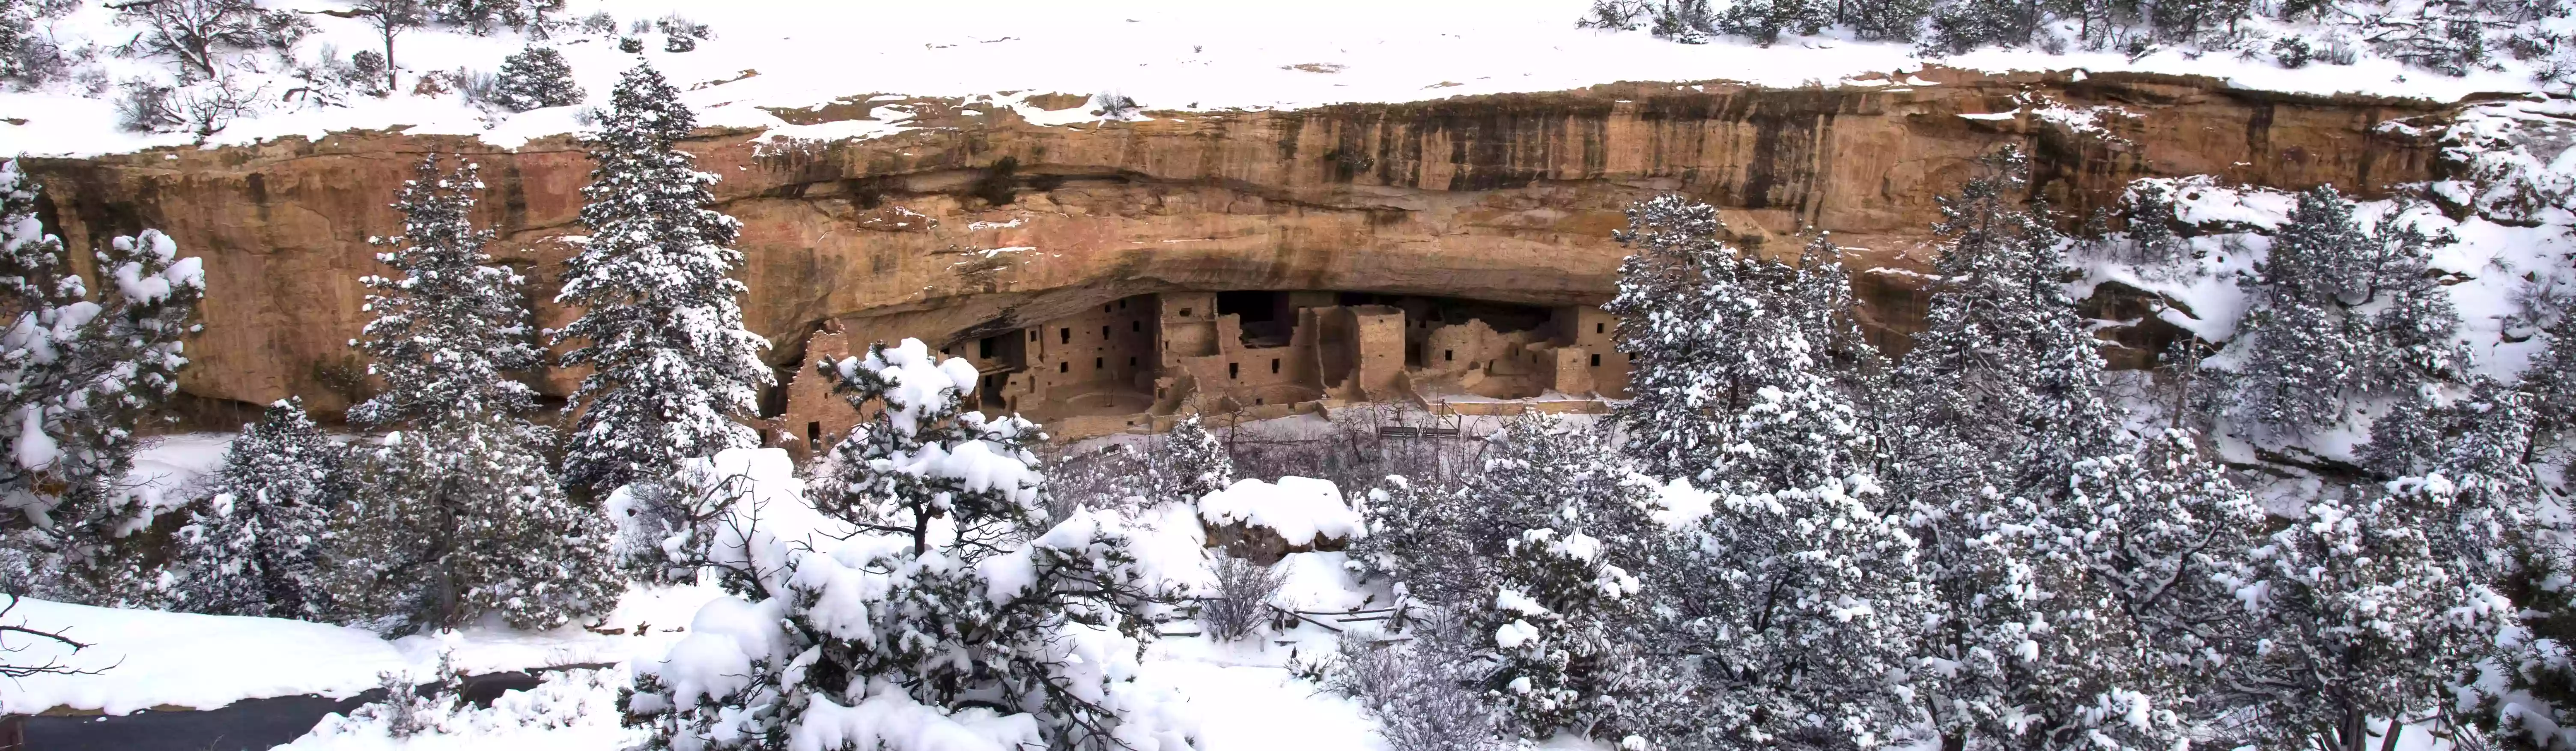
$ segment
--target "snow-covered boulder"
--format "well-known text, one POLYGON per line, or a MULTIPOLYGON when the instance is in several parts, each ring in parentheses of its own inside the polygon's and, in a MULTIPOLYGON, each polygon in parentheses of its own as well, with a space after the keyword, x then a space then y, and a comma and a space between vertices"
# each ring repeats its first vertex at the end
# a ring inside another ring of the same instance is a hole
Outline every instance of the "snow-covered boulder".
POLYGON ((1210 546, 1224 546, 1233 555, 1265 564, 1275 562, 1288 553, 1340 549, 1365 534, 1365 526, 1357 511, 1346 505, 1336 485, 1328 480, 1290 476, 1273 483, 1257 479, 1242 479, 1223 489, 1208 493, 1198 501, 1197 510, 1210 546))

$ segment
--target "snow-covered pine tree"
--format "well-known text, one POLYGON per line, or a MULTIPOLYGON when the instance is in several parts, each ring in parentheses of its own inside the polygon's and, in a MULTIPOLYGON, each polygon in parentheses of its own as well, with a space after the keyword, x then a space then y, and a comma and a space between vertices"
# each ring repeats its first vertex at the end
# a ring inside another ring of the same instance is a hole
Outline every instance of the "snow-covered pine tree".
POLYGON ((2450 689, 2492 648, 2494 634, 2513 607, 2482 582, 2464 581, 2427 534, 2442 523, 2435 511, 2447 484, 2434 477, 2391 482, 2386 492, 2354 487, 2350 498, 2327 497, 2311 503, 2306 514, 2254 550, 2249 564, 2221 575, 2255 619, 2256 638, 2239 643, 2226 663, 2221 700, 2240 708, 2247 740, 2267 746, 2313 746, 2341 751, 2369 751, 2369 723, 2415 716, 2457 699, 2450 689))
POLYGON ((2405 392, 2431 378, 2447 378, 2463 359, 2451 337, 2459 321, 2443 290, 2425 275, 2431 249, 2448 242, 2447 235, 2427 235, 2399 218, 2366 228, 2354 216, 2354 204, 2327 185, 2302 193, 2290 217, 2275 234, 2259 276, 2245 281, 2253 300, 2230 348, 2239 350, 2233 413, 2240 419, 2290 437, 2342 423, 2353 400, 2405 392))
POLYGON ((2172 429, 2122 452, 2077 462, 2066 502, 2053 504, 2030 543, 2040 564, 2031 574, 2031 587, 2048 595, 2035 607, 2048 627, 2029 632, 2035 654, 2026 670, 2028 706, 2023 742, 2049 748, 2127 748, 2171 746, 2193 737, 2194 723, 2228 708, 2211 701, 2222 664, 2212 656, 2250 639, 2236 593, 2217 578, 2240 569, 2245 551, 2262 531, 2266 518, 2252 498, 2202 455, 2191 432, 2172 429))
POLYGON ((550 47, 531 45, 521 51, 506 57, 495 81, 495 100, 510 111, 521 112, 535 109, 575 105, 583 102, 586 92, 573 81, 571 68, 561 53, 550 47))
POLYGON ((622 77, 598 135, 587 144, 596 166, 579 218, 592 232, 568 261, 557 302, 582 308, 581 317, 554 333, 557 343, 579 343, 562 357, 563 366, 592 368, 572 397, 577 414, 564 459, 563 480, 568 486, 602 497, 621 484, 665 478, 685 459, 758 444, 754 430, 736 420, 756 414, 758 389, 771 383, 771 372, 757 355, 768 343, 744 328, 738 300, 746 288, 730 276, 743 264, 740 252, 730 247, 739 229, 736 220, 712 209, 715 175, 693 169, 692 158, 675 147, 694 127, 694 114, 678 100, 679 92, 649 65, 640 65, 622 77))
POLYGON ((0 162, 0 313, 11 317, 0 343, 0 456, 8 457, 0 481, 0 548, 15 548, 5 557, 13 580, 53 584, 44 596, 101 604, 156 602, 160 596, 135 547, 119 542, 162 510, 150 504, 127 502, 125 482, 138 442, 136 430, 176 389, 184 337, 198 330, 196 319, 205 281, 199 258, 178 259, 176 245, 157 229, 114 239, 95 256, 101 283, 93 298, 89 284, 75 273, 61 240, 45 232, 34 214, 36 192, 14 160, 0 162), (54 575, 33 577, 33 569, 45 569, 54 575))
MULTIPOLYGON (((813 489, 816 509, 877 539, 831 553, 817 553, 800 542, 739 531, 719 538, 715 559, 758 562, 726 578, 737 597, 709 607, 739 609, 773 646, 723 661, 682 658, 642 667, 624 707, 655 731, 648 748, 781 748, 800 736, 804 747, 839 747, 846 738, 883 738, 872 713, 890 711, 962 718, 1027 713, 1030 744, 1058 749, 1184 751, 1194 743, 1151 711, 1154 699, 1133 683, 1133 661, 1153 629, 1143 609, 1162 595, 1139 569, 1119 517, 1085 509, 1045 529, 1037 503, 1041 479, 1030 443, 1043 438, 1034 425, 1014 416, 989 420, 964 405, 979 376, 965 359, 938 360, 926 345, 910 339, 818 368, 851 403, 880 406, 835 449, 813 489)), ((927 750, 910 740, 889 739, 867 747, 927 750)))
POLYGON ((2529 396, 2533 417, 2533 446, 2535 458, 2563 462, 2576 440, 2576 314, 2562 314, 2558 322, 2545 330, 2549 340, 2548 349, 2523 372, 2519 389, 2529 396))
POLYGON ((492 264, 485 249, 492 232, 473 227, 470 217, 482 188, 478 165, 464 161, 454 173, 443 172, 439 156, 423 158, 392 205, 405 215, 403 234, 374 241, 392 249, 378 254, 378 260, 393 270, 394 276, 367 275, 359 280, 370 290, 366 310, 375 315, 352 344, 371 359, 368 372, 385 384, 377 395, 349 408, 351 421, 380 428, 429 426, 466 416, 522 413, 534 407, 534 391, 508 374, 530 371, 541 363, 542 353, 532 340, 534 333, 520 289, 525 280, 510 269, 492 264))
POLYGON ((273 403, 229 445, 212 487, 214 495, 194 508, 190 525, 181 531, 180 609, 213 614, 319 619, 331 611, 322 598, 319 566, 330 539, 330 521, 352 494, 352 480, 345 468, 345 450, 314 425, 300 400, 291 398, 273 403))
MULTIPOLYGON (((1576 519, 1561 518, 1555 527, 1533 527, 1511 541, 1495 564, 1500 582, 1489 605, 1470 621, 1479 632, 1490 634, 1497 664, 1483 683, 1508 725, 1524 738, 1543 739, 1562 731, 1614 742, 1634 734, 1652 721, 1633 715, 1658 689, 1631 641, 1644 614, 1637 577, 1607 561, 1603 540, 1582 533, 1576 519)), ((1564 517, 1580 514, 1569 508, 1564 517)))
POLYGON ((1165 497, 1152 499, 1156 502, 1174 501, 1192 504, 1212 492, 1228 487, 1236 479, 1232 460, 1224 445, 1204 427, 1198 416, 1192 416, 1177 423, 1162 439, 1156 455, 1150 458, 1153 486, 1165 489, 1165 497))
POLYGON ((1922 47, 1928 54, 1961 54, 1983 46, 2019 47, 2030 45, 2048 18, 2047 5, 2036 0, 1946 0, 1933 7, 1929 17, 1932 35, 1923 41, 1922 47))
MULTIPOLYGON (((1683 549, 1645 576, 1658 605, 1676 621, 1659 649, 1695 663, 1694 720, 1658 727, 1666 741, 1681 747, 1749 748, 1783 746, 1869 749, 1894 739, 1888 730, 1917 722, 1908 673, 1931 601, 1917 571, 1916 544, 1900 518, 1881 512, 1882 492, 1867 469, 1872 445, 1850 401, 1801 357, 1791 357, 1780 378, 1785 385, 1761 387, 1754 403, 1736 417, 1725 463, 1705 480, 1721 494, 1708 516, 1688 531, 1683 549)), ((1779 331, 1781 352, 1803 353, 1801 336, 1779 331)))
POLYGON ((1464 540, 1476 565, 1452 570, 1470 578, 1458 584, 1428 583, 1428 591, 1455 590, 1480 607, 1469 612, 1471 630, 1485 639, 1499 663, 1484 683, 1513 728, 1532 740, 1568 731, 1614 742, 1658 724, 1647 706, 1656 700, 1655 666, 1643 660, 1635 636, 1645 633, 1646 614, 1634 573, 1659 564, 1668 536, 1651 515, 1655 509, 1653 489, 1625 467, 1598 433, 1543 415, 1514 419, 1494 435, 1483 467, 1445 508, 1467 512, 1446 533, 1464 540))
POLYGON ((1614 414, 1628 437, 1627 451, 1651 476, 1704 479, 1729 441, 1727 417, 1747 407, 1763 387, 1771 385, 1778 353, 1765 348, 1790 342, 1768 333, 1785 326, 1794 326, 1822 310, 1784 311, 1775 303, 1796 281, 1789 267, 1745 257, 1719 239, 1724 228, 1712 206, 1667 193, 1630 206, 1628 228, 1615 236, 1634 253, 1622 263, 1619 294, 1604 308, 1618 317, 1618 350, 1631 354, 1631 400, 1614 414))
POLYGON ((553 627, 612 607, 621 587, 611 573, 612 524, 598 509, 568 500, 545 458, 553 435, 524 416, 534 406, 532 389, 510 377, 541 362, 515 272, 489 264, 488 233, 469 221, 482 185, 472 164, 444 173, 436 155, 424 159, 393 205, 405 215, 404 234, 381 242, 395 248, 378 256, 397 276, 365 276, 373 319, 357 343, 384 384, 381 394, 350 409, 353 421, 396 431, 354 457, 355 472, 369 479, 335 522, 335 541, 326 576, 340 618, 385 628, 454 626, 495 611, 522 628, 553 627))
MULTIPOLYGON (((2098 644, 2142 641, 2127 624, 2099 618, 2121 604, 2089 578, 2090 552, 2053 549, 2057 521, 2080 512, 2070 487, 2080 462, 2132 450, 2102 395, 2098 344, 2062 289, 2064 239, 2052 228, 2045 204, 2018 205, 2027 164, 2016 150, 1994 154, 1984 174, 1941 201, 1945 221, 1935 227, 1947 240, 1924 329, 1899 367, 1892 433, 1882 438, 1896 461, 1890 484, 1925 552, 1924 570, 1940 609, 1921 647, 1939 682, 1924 687, 1933 719, 1950 744, 1975 736, 2016 739, 2044 725, 2048 733, 2081 727, 2082 714, 2101 711, 2101 698, 2140 687, 2102 685, 2098 644)), ((2072 730, 2078 740, 2100 735, 2072 730)))
POLYGON ((1359 509, 1369 533, 1352 543, 1349 554, 1369 575, 1389 581, 1398 593, 1415 602, 1455 609, 1473 608, 1488 592, 1480 588, 1485 583, 1484 562, 1478 558, 1473 542, 1460 530, 1477 512, 1457 493, 1419 483, 1401 475, 1389 475, 1360 497, 1359 509))

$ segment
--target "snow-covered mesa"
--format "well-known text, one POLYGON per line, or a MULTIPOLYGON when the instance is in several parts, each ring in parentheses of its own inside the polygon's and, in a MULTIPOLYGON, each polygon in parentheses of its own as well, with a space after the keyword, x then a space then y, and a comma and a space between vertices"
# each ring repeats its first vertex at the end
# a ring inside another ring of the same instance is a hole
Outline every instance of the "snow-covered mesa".
MULTIPOLYGON (((2161 48, 2132 61, 2122 53, 1992 48, 1928 59, 1911 43, 1792 36, 1765 48, 1735 38, 1699 45, 1670 44, 1643 34, 1575 28, 1587 4, 1581 0, 1374 2, 1331 0, 1284 5, 1126 0, 1090 3, 1001 2, 977 5, 971 15, 944 3, 818 3, 801 0, 744 0, 717 7, 678 0, 573 0, 558 19, 611 10, 621 22, 678 12, 710 25, 715 36, 680 54, 649 46, 643 56, 671 77, 706 126, 760 128, 769 136, 825 140, 882 136, 909 128, 902 107, 876 106, 870 119, 795 126, 763 108, 806 108, 848 97, 964 96, 991 101, 1043 125, 1101 121, 1097 104, 1050 112, 1027 103, 1029 94, 1119 92, 1152 111, 1295 108, 1346 102, 1401 102, 1480 94, 1560 90, 1618 81, 1734 81, 1771 86, 1830 85, 1867 75, 1875 86, 1920 85, 1902 73, 1935 64, 1977 70, 2129 70, 2214 76, 2248 88, 2314 93, 2361 92, 2451 100, 2473 92, 2530 90, 2534 84, 2518 71, 2482 71, 2451 78, 2373 56, 2348 66, 2315 64, 2294 70, 2232 54, 2161 48)), ((400 127, 409 133, 474 135, 495 146, 516 147, 535 137, 587 130, 577 105, 510 114, 469 105, 461 94, 414 95, 409 90, 418 74, 431 71, 493 71, 525 41, 505 29, 484 37, 430 28, 404 34, 396 44, 405 92, 386 98, 352 97, 345 107, 295 108, 234 122, 205 142, 226 145, 352 129, 400 127)), ((35 92, 0 92, 0 153, 95 155, 198 142, 190 133, 139 135, 119 130, 114 97, 61 82, 35 92)), ((566 32, 555 39, 594 108, 638 56, 618 51, 615 37, 566 32)), ((299 11, 319 29, 293 51, 308 61, 330 46, 342 54, 383 46, 364 20, 318 14, 345 8, 334 0, 276 0, 268 5, 299 11)), ((133 30, 114 23, 112 12, 94 3, 49 26, 65 46, 121 44, 133 30)), ((97 62, 110 82, 164 73, 160 62, 104 56, 97 62)), ((247 77, 272 100, 296 85, 273 60, 247 77)))

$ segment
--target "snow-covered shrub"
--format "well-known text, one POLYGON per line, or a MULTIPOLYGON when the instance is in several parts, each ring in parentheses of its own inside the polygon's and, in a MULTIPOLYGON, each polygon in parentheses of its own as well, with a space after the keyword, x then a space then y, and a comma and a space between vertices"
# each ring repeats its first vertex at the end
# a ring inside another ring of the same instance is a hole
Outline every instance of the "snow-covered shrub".
POLYGON ((578 28, 583 34, 601 36, 617 34, 618 25, 614 16, 603 9, 583 17, 578 24, 578 28))
POLYGON ((255 0, 140 0, 115 4, 118 23, 136 28, 138 33, 118 50, 127 55, 165 59, 173 63, 181 83, 217 78, 230 66, 230 58, 242 52, 267 49, 285 50, 314 30, 310 22, 291 11, 265 9, 255 0))
POLYGON ((1092 103, 1096 107, 1095 113, 1109 120, 1129 120, 1141 109, 1141 105, 1131 97, 1114 90, 1105 90, 1092 96, 1092 103))
POLYGON ((644 44, 640 38, 632 36, 619 37, 616 43, 617 48, 621 53, 638 54, 644 52, 644 44))
POLYGON ((568 106, 581 103, 587 93, 573 82, 570 66, 559 52, 549 47, 530 46, 505 58, 495 83, 492 101, 512 111, 524 111, 542 108, 568 106))
POLYGON ((2314 51, 2308 41, 2302 37, 2293 35, 2283 37, 2275 41, 2270 50, 2276 62, 2282 67, 2295 69, 2306 66, 2314 57, 2314 51))
POLYGON ((1150 500, 1157 502, 1194 502, 1208 494, 1232 485, 1237 478, 1231 457, 1215 436, 1208 432, 1198 417, 1194 415, 1179 422, 1161 438, 1157 447, 1150 457, 1157 495, 1150 500))
POLYGON ((180 578, 178 608, 212 614, 318 619, 331 611, 323 596, 319 567, 329 539, 329 521, 350 498, 352 478, 346 473, 345 451, 310 420, 300 400, 290 399, 273 403, 229 445, 212 487, 213 495, 193 507, 189 526, 181 530, 177 569, 180 578))
POLYGON ((1200 604, 1199 617, 1207 635, 1221 641, 1237 641, 1251 635, 1273 616, 1272 602, 1287 581, 1285 573, 1249 560, 1229 555, 1221 555, 1213 567, 1215 576, 1212 589, 1200 604))
POLYGON ((63 242, 43 229, 35 214, 37 192, 15 160, 0 162, 0 309, 10 317, 0 336, 0 456, 10 459, 0 477, 0 547, 12 548, 0 576, 47 598, 103 604, 158 602, 160 582, 146 570, 134 533, 150 525, 161 507, 132 497, 127 481, 141 427, 177 388, 184 338, 198 330, 197 316, 206 283, 200 259, 179 257, 176 243, 156 229, 113 239, 94 256, 95 280, 80 277, 63 242), (39 579, 17 579, 38 569, 58 574, 39 579))
POLYGON ((0 80, 26 87, 39 85, 63 73, 67 65, 66 56, 47 31, 38 27, 41 23, 64 14, 79 6, 78 0, 21 0, 0 5, 0 80))
POLYGON ((693 169, 692 158, 674 146, 694 129, 694 114, 678 100, 678 90, 647 64, 623 75, 600 133, 586 145, 596 165, 579 219, 592 233, 566 262, 558 303, 582 308, 582 316, 552 333, 558 345, 573 345, 560 359, 561 366, 592 368, 570 399, 577 408, 562 465, 563 482, 597 498, 634 481, 667 477, 683 459, 759 445, 757 433, 737 419, 756 415, 758 390, 771 382, 771 369, 757 357, 768 341, 744 328, 739 301, 746 287, 731 276, 744 261, 732 246, 739 222, 712 208, 714 175, 693 169))
POLYGON ((1406 477, 1390 475, 1362 496, 1358 505, 1369 532, 1349 548, 1350 559, 1370 575, 1391 582, 1399 595, 1449 607, 1468 607, 1483 594, 1485 564, 1474 549, 1472 540, 1461 532, 1478 512, 1455 493, 1428 489, 1406 477))
POLYGON ((1494 712, 1480 692, 1471 687, 1470 663, 1456 648, 1463 635, 1455 632, 1459 623, 1449 622, 1447 632, 1435 633, 1435 628, 1417 629, 1417 639, 1381 641, 1363 634, 1347 633, 1339 639, 1336 651, 1324 665, 1324 689, 1362 702, 1377 721, 1379 734, 1393 751, 1493 751, 1514 746, 1499 730, 1494 712))
MULTIPOLYGON (((1133 683, 1140 642, 1154 633, 1145 609, 1165 599, 1162 586, 1139 567, 1123 517, 1084 509, 1048 528, 1039 517, 1034 425, 1014 417, 989 420, 963 405, 979 377, 964 359, 939 360, 917 339, 819 367, 852 403, 883 405, 835 449, 808 501, 732 505, 699 556, 725 574, 730 595, 706 606, 667 658, 639 665, 625 708, 653 731, 653 748, 1004 748, 1025 744, 1055 748, 1178 751, 1192 746, 1187 729, 1158 696, 1133 683)), ((715 463, 736 472, 757 461, 785 466, 784 452, 773 449, 721 452, 715 463)), ((795 490, 759 482, 752 497, 797 498, 795 490)))
POLYGON ((1636 30, 1649 14, 1649 6, 1645 0, 1594 0, 1585 14, 1577 23, 1577 27, 1610 30, 1636 30))
MULTIPOLYGON (((1620 737, 1635 730, 1634 703, 1660 689, 1623 632, 1644 615, 1637 577, 1608 562, 1603 542, 1570 523, 1567 531, 1544 527, 1529 529, 1511 541, 1497 565, 1500 570, 1492 603, 1469 620, 1479 633, 1488 633, 1499 663, 1483 682, 1510 726, 1526 738, 1543 739, 1563 730, 1594 737, 1620 737)), ((1568 512, 1562 521, 1574 522, 1578 515, 1568 512)))
POLYGON ((265 88, 250 89, 240 76, 222 75, 217 77, 173 87, 145 79, 130 80, 121 86, 125 95, 116 103, 119 125, 127 130, 137 132, 185 132, 204 139, 222 131, 235 120, 257 115, 265 105, 265 88))

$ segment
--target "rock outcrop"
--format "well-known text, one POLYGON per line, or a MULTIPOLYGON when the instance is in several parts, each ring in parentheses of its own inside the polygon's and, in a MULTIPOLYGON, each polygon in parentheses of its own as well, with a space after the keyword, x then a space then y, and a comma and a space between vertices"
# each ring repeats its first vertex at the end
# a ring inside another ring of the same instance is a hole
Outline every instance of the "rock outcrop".
MULTIPOLYGON (((1726 84, 1619 83, 1575 91, 1253 112, 1151 113, 1147 121, 1035 127, 1007 108, 974 101, 879 98, 795 115, 810 120, 862 118, 876 106, 904 103, 916 113, 911 130, 867 141, 789 142, 755 131, 704 131, 686 146, 715 174, 723 210, 743 220, 749 326, 771 339, 773 363, 799 362, 806 335, 836 320, 853 342, 902 335, 958 343, 1136 294, 1181 290, 1331 290, 1459 297, 1529 305, 1597 304, 1609 298, 1622 251, 1609 237, 1626 203, 1658 191, 1680 191, 1719 205, 1743 242, 1785 252, 1808 227, 1858 249, 1860 267, 1919 267, 1940 194, 1968 177, 1978 155, 2009 143, 2029 149, 2041 192, 2075 217, 2107 203, 2131 178, 2196 174, 2289 189, 2328 183, 2367 196, 2432 175, 2435 146, 2383 121, 2444 114, 2447 105, 2414 100, 2298 96, 2234 89, 2210 78, 2076 73, 1999 76, 1931 71, 1863 87, 1766 89, 1726 84)), ((544 324, 569 320, 549 302, 578 207, 589 164, 569 137, 495 150, 471 138, 356 132, 219 149, 176 149, 102 158, 27 160, 46 192, 41 217, 75 246, 154 226, 206 261, 210 292, 183 391, 212 404, 256 404, 293 394, 328 412, 367 389, 347 343, 364 321, 358 276, 378 270, 366 238, 399 229, 388 201, 423 153, 460 151, 481 163, 489 187, 481 220, 498 231, 495 254, 528 272, 544 324)), ((1882 336, 1907 332, 1920 310, 1904 274, 1860 274, 1868 320, 1882 336)), ((542 390, 565 394, 573 375, 546 373, 542 390)))

